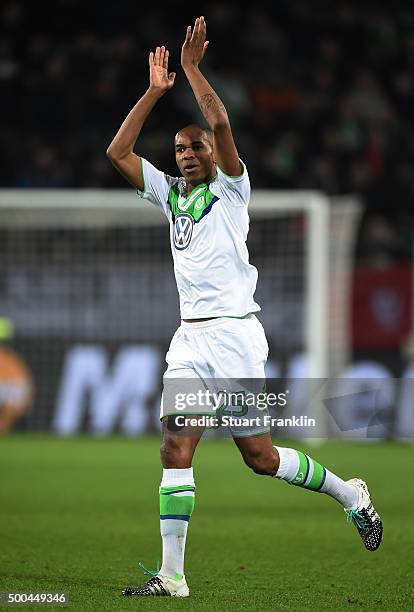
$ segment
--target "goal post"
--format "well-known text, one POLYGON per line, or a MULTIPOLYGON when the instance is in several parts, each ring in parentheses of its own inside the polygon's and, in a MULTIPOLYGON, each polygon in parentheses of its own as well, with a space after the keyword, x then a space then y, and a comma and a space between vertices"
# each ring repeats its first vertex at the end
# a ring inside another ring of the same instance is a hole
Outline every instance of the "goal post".
MULTIPOLYGON (((0 273, 2 281, 0 296, 0 316, 11 319, 15 327, 17 346, 34 372, 37 383, 36 415, 27 419, 28 427, 43 428, 55 407, 65 355, 73 345, 103 346, 108 354, 107 369, 121 345, 154 346, 162 356, 179 321, 178 298, 174 281, 167 220, 158 208, 136 196, 133 190, 7 190, 0 190, 0 273)), ((353 247, 360 207, 353 199, 332 201, 323 194, 311 191, 253 191, 249 208, 250 226, 248 245, 251 263, 257 267, 259 274, 256 298, 262 309, 258 316, 263 323, 270 345, 270 376, 285 377, 296 356, 301 355, 306 366, 300 370, 303 377, 319 379, 337 375, 346 364, 349 351, 349 295, 353 247)))

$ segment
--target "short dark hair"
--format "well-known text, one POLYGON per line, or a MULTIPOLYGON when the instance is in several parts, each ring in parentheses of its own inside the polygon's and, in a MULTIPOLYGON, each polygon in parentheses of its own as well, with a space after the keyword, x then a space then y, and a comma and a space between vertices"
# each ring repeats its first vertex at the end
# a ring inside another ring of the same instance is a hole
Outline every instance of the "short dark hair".
POLYGON ((213 142, 213 130, 209 127, 205 127, 195 123, 186 126, 180 129, 177 133, 178 134, 183 131, 187 129, 197 128, 202 131, 212 146, 213 142))

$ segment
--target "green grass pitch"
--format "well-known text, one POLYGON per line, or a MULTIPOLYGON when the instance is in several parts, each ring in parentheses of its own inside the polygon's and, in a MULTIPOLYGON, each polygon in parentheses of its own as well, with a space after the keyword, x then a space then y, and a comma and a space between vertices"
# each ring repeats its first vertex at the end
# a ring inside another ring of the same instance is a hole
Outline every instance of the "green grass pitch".
MULTIPOLYGON (((307 448, 307 452, 345 478, 359 476, 366 479, 384 523, 384 542, 376 554, 366 551, 354 527, 348 524, 339 504, 325 495, 313 493, 248 471, 231 440, 206 440, 199 445, 194 464, 197 494, 187 542, 186 573, 191 592, 190 599, 160 598, 121 598, 122 586, 142 584, 144 577, 137 568, 138 560, 154 569, 161 551, 158 520, 159 440, 155 437, 132 440, 123 438, 93 439, 85 437, 64 440, 43 436, 22 435, 6 437, 0 441, 0 592, 68 592, 71 610, 175 610, 225 611, 413 610, 414 530, 413 446, 392 443, 348 444, 333 442, 307 448)), ((26 610, 39 610, 39 606, 25 606, 26 610)), ((304 448, 296 442, 290 445, 304 448)))

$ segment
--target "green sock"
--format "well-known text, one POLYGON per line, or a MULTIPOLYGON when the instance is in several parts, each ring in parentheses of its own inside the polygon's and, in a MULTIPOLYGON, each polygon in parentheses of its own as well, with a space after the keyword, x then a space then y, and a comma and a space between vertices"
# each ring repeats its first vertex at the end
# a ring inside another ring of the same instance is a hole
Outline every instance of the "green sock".
POLYGON ((280 462, 276 477, 284 480, 294 485, 311 490, 326 493, 338 501, 343 507, 347 509, 355 507, 358 501, 358 491, 354 485, 343 480, 311 457, 301 451, 289 448, 281 447, 275 447, 278 452, 280 462))
POLYGON ((193 511, 195 502, 195 487, 192 468, 186 469, 164 469, 162 482, 159 490, 160 496, 160 529, 163 542, 163 562, 159 573, 179 580, 184 577, 184 558, 186 538, 189 521, 193 511))

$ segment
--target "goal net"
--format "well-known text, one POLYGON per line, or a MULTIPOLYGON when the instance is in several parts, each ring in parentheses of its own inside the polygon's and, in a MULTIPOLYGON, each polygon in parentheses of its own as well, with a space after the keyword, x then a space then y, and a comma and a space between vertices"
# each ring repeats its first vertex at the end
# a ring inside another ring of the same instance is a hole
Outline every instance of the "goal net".
MULTIPOLYGON (((135 435, 156 428, 164 358, 171 336, 179 324, 178 298, 174 278, 167 221, 159 210, 127 191, 73 190, 1 190, 0 195, 0 317, 14 326, 14 336, 2 335, 1 345, 17 353, 30 371, 34 382, 32 406, 16 427, 38 430, 55 430, 68 434, 83 430, 106 434, 119 429, 135 435)), ((331 202, 320 193, 257 191, 252 195, 248 244, 251 262, 258 268, 259 278, 255 297, 262 309, 258 315, 264 326, 270 347, 267 375, 271 378, 321 378, 338 375, 347 363, 349 346, 349 293, 354 243, 360 210, 357 202, 348 199, 331 202)), ((12 401, 16 391, 2 372, 0 405, 12 401)))

